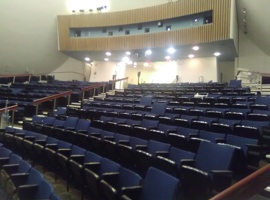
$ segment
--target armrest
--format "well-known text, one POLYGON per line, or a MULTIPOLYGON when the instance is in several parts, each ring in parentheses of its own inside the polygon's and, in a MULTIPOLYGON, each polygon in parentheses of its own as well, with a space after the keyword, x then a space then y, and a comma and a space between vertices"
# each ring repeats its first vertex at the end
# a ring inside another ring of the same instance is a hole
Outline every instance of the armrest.
POLYGON ((100 165, 100 163, 98 162, 87 162, 89 163, 84 163, 84 168, 86 168, 95 172, 99 169, 100 165))
POLYGON ((221 191, 225 189, 230 186, 232 182, 232 177, 233 175, 232 171, 226 170, 211 170, 212 176, 212 180, 214 189, 220 192, 221 191))
POLYGON ((251 144, 246 144, 247 148, 248 146, 248 151, 256 151, 254 150, 259 151, 263 148, 259 145, 251 144))
POLYGON ((46 144, 45 146, 46 148, 51 149, 55 151, 57 150, 58 146, 58 144, 46 144))
POLYGON ((191 138, 199 138, 199 135, 198 134, 190 133, 189 135, 191 140, 191 138))
POLYGON ((34 142, 43 146, 46 144, 46 140, 43 140, 39 139, 41 140, 37 140, 34 142))
POLYGON ((99 133, 90 133, 91 137, 95 137, 100 138, 101 134, 99 133))
POLYGON ((58 148, 58 153, 63 155, 67 157, 69 157, 71 153, 71 149, 69 148, 60 148, 59 150, 58 148))
POLYGON ((102 179, 106 181, 108 183, 114 187, 116 186, 117 179, 119 175, 119 172, 111 172, 109 173, 103 173, 102 175, 102 179))
POLYGON ((15 136, 20 137, 25 137, 26 134, 24 133, 15 133, 14 137, 15 136))
POLYGON ((147 151, 147 145, 136 145, 135 149, 137 150, 146 151, 147 151))
POLYGON ((2 166, 8 163, 9 159, 9 157, 0 157, 0 166, 2 166))
POLYGON ((217 138, 216 140, 215 138, 216 143, 226 143, 226 139, 217 138))
POLYGON ((158 151, 157 153, 156 151, 156 157, 161 157, 168 158, 169 154, 169 152, 162 151, 158 151))
POLYGON ((86 156, 82 155, 71 155, 70 158, 71 159, 76 162, 81 164, 82 162, 83 164, 84 158, 86 156))
POLYGON ((5 172, 7 172, 7 174, 10 174, 8 175, 15 173, 17 170, 19 166, 19 164, 5 164, 7 165, 3 165, 3 167, 2 167, 5 172))
POLYGON ((129 145, 131 143, 127 140, 119 140, 118 143, 119 146, 120 144, 123 145, 129 145))
POLYGON ((14 173, 16 174, 11 174, 11 175, 10 177, 13 183, 16 187, 22 185, 26 182, 27 177, 28 179, 29 173, 14 173))
POLYGON ((193 159, 182 159, 181 161, 181 165, 185 165, 189 166, 194 167, 195 163, 195 160, 193 159))
POLYGON ((25 135, 24 140, 33 141, 35 140, 35 136, 26 136, 25 135))
POLYGON ((169 155, 169 152, 167 151, 156 151, 156 156, 159 155, 169 155))
POLYGON ((172 160, 168 158, 161 156, 157 156, 157 158, 155 159, 159 160, 164 161, 173 165, 177 164, 172 160))
POLYGON ((145 151, 140 150, 136 150, 136 153, 142 154, 148 156, 148 157, 152 157, 152 154, 145 151))
POLYGON ((18 187, 18 192, 17 190, 18 196, 21 199, 32 199, 35 193, 38 189, 38 185, 36 184, 30 184, 32 185, 28 184, 30 185, 22 185, 18 187))
POLYGON ((77 133, 86 134, 87 134, 87 130, 78 130, 77 133))
POLYGON ((114 137, 112 136, 104 136, 103 139, 106 140, 113 141, 114 139, 114 137))
POLYGON ((75 127, 66 127, 65 130, 71 131, 75 131, 75 127))
POLYGON ((139 195, 142 188, 142 186, 133 186, 131 187, 123 187, 122 189, 122 193, 123 195, 129 197, 126 199, 137 199, 139 195))

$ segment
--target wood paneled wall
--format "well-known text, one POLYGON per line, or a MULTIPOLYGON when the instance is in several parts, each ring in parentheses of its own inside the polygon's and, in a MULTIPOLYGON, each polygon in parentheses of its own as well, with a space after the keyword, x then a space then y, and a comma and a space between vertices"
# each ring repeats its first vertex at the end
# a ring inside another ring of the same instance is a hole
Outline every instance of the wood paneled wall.
POLYGON ((161 5, 139 9, 117 12, 90 14, 58 16, 58 28, 59 50, 62 51, 89 51, 112 50, 139 49, 152 47, 151 48, 173 45, 182 45, 216 41, 219 40, 229 39, 230 27, 230 7, 231 0, 181 0, 161 5), (149 33, 141 35, 127 35, 119 37, 86 38, 74 37, 75 38, 69 36, 69 28, 76 28, 97 27, 118 26, 130 24, 134 24, 174 18, 203 12, 213 10, 213 23, 197 27, 183 29, 158 33, 149 33))

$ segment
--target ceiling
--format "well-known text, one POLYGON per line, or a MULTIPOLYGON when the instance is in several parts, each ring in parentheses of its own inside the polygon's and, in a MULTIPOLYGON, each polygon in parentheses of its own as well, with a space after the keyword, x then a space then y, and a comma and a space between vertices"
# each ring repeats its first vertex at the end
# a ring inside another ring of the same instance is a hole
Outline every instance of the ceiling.
MULTIPOLYGON (((242 10, 245 9, 246 13, 247 36, 255 45, 261 49, 268 55, 270 55, 270 26, 267 24, 266 19, 270 19, 270 13, 267 11, 270 7, 270 0, 259 0, 255 1, 247 0, 236 0, 238 24, 241 32, 243 25, 243 14, 242 10)), ((195 58, 204 57, 213 57, 213 52, 219 52, 222 54, 217 58, 221 61, 232 61, 238 56, 232 39, 221 41, 200 44, 196 44, 201 48, 197 51, 192 50, 193 45, 186 45, 173 47, 177 50, 171 57, 172 61, 173 60, 187 59, 189 54, 194 54, 195 58)), ((104 52, 88 52, 84 51, 76 52, 62 52, 66 55, 74 58, 83 62, 85 62, 85 57, 89 57, 92 61, 104 61, 104 58, 108 58, 111 62, 120 62, 125 55, 126 51, 124 50, 122 51, 114 51, 110 57, 106 56, 104 52)), ((145 51, 148 49, 139 49, 131 51, 130 59, 134 62, 145 62, 166 61, 165 56, 169 55, 166 51, 168 47, 163 48, 159 48, 151 49, 153 53, 151 56, 145 56, 145 51)))
MULTIPOLYGON (((130 51, 131 55, 127 57, 133 62, 149 62, 166 61, 165 57, 170 55, 170 60, 174 60, 187 59, 190 54, 193 54, 195 58, 198 57, 213 57, 215 52, 220 52, 219 60, 233 60, 237 54, 234 46, 234 42, 231 38, 230 40, 218 41, 214 42, 197 44, 199 46, 199 50, 196 51, 192 49, 193 45, 174 46, 175 52, 176 53, 170 54, 167 51, 168 47, 158 48, 151 49, 152 53, 151 55, 145 55, 145 51, 148 49, 138 49, 130 51)), ((112 51, 110 56, 105 55, 106 52, 100 51, 93 51, 89 52, 85 51, 75 52, 76 51, 62 52, 67 55, 81 61, 85 62, 85 58, 87 57, 91 59, 90 61, 104 61, 104 58, 108 58, 112 62, 121 62, 122 58, 126 56, 126 51, 124 50, 122 51, 112 51)))
MULTIPOLYGON (((56 16, 60 14, 71 14, 66 5, 69 0, 58 1, 50 0, 45 4, 40 0, 30 0, 26 1, 16 0, 1 0, 0 3, 1 10, 0 15, 0 23, 2 28, 0 34, 0 74, 15 74, 29 72, 34 73, 49 73, 58 68, 68 60, 69 56, 84 62, 84 57, 89 57, 93 60, 98 60, 103 61, 105 57, 105 52, 59 52, 57 44, 56 16)), ((270 55, 270 28, 268 21, 270 18, 270 13, 268 10, 270 7, 270 0, 235 0, 237 3, 238 21, 241 28, 243 21, 241 9, 246 8, 246 14, 247 32, 246 37, 260 49, 266 53, 266 55, 270 55)), ((236 55, 232 40, 227 40, 201 44, 196 44, 201 47, 197 52, 193 51, 191 45, 174 47, 176 50, 172 59, 176 60, 186 58, 190 54, 194 54, 195 57, 212 57, 215 51, 219 51, 222 55, 218 56, 220 60, 233 60, 236 55)), ((146 49, 134 50, 131 56, 134 62, 157 61, 166 60, 163 58, 167 55, 165 47, 157 49, 152 49, 153 53, 150 58, 145 57, 144 53, 146 49)), ((114 0, 114 10, 120 7, 123 9, 131 5, 132 7, 142 5, 143 0, 138 1, 124 2, 120 0, 114 0)), ((112 52, 110 61, 120 62, 125 54, 125 51, 112 52)), ((158 2, 162 3, 164 0, 153 0, 145 2, 146 7, 148 2, 154 5, 158 2)), ((241 52, 238 53, 241 57, 241 52)))

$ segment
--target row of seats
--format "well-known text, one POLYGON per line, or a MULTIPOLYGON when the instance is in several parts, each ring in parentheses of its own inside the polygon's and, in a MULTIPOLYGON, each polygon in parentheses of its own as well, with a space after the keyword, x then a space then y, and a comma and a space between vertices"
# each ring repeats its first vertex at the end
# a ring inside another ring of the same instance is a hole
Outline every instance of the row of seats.
POLYGON ((23 160, 20 156, 14 153, 10 150, 4 147, 0 143, 0 168, 1 172, 0 177, 0 185, 5 191, 9 199, 31 200, 42 199, 57 200, 61 200, 54 192, 52 186, 46 181, 41 173, 30 165, 27 161, 23 160))
POLYGON ((14 150, 22 153, 26 151, 28 156, 36 162, 40 162, 45 166, 52 168, 55 172, 56 176, 61 175, 67 179, 67 190, 69 190, 69 184, 73 184, 81 189, 83 198, 83 193, 89 193, 89 198, 104 199, 128 199, 132 198, 133 200, 136 194, 137 199, 175 199, 179 188, 179 180, 176 178, 164 172, 152 167, 148 168, 145 178, 143 179, 137 174, 132 171, 125 168, 113 161, 99 155, 67 142, 44 136, 43 141, 40 137, 33 140, 33 133, 19 129, 7 128, 5 131, 3 138, 5 143, 9 144, 14 150), (13 136, 13 142, 8 142, 11 138, 13 136), (164 187, 165 183, 168 187, 164 187))
MULTIPOLYGON (((243 125, 242 126, 239 120, 239 125, 235 126, 235 130, 239 130, 238 135, 230 131, 235 121, 231 121, 226 125, 227 121, 221 121, 218 123, 213 124, 219 132, 215 132, 179 126, 175 126, 158 123, 158 121, 149 120, 135 121, 118 118, 110 118, 102 117, 101 120, 94 120, 90 125, 90 121, 83 119, 79 119, 75 117, 68 117, 65 121, 49 117, 43 118, 36 115, 31 123, 25 122, 24 129, 44 134, 48 136, 67 141, 103 155, 103 154, 111 158, 117 158, 124 150, 119 150, 118 145, 127 142, 130 149, 135 150, 136 145, 147 145, 149 140, 152 140, 167 144, 177 148, 197 153, 200 142, 204 141, 224 143, 238 147, 242 163, 249 164, 258 168, 258 162, 269 150, 269 142, 267 139, 263 140, 262 138, 246 138, 244 128, 250 128, 243 125), (255 145, 256 146, 261 155, 254 157, 251 156, 255 145), (263 149, 258 148, 263 146, 263 149)), ((259 131, 259 128, 255 129, 251 127, 251 131, 255 130, 259 131)), ((130 156, 126 156, 123 160, 127 159, 130 156)), ((39 136, 35 136, 36 140, 39 136)))

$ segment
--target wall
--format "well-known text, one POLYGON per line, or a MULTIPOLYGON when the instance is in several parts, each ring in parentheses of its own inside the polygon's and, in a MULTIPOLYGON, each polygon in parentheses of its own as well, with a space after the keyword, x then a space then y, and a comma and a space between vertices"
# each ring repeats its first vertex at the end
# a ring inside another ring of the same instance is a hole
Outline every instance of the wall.
POLYGON ((248 34, 246 35, 241 31, 239 31, 239 56, 237 64, 236 62, 236 70, 238 69, 237 68, 241 68, 250 69, 248 70, 264 73, 270 73, 270 66, 269 68, 270 62, 270 56, 263 51, 254 43, 248 38, 248 34))
POLYGON ((86 64, 77 60, 73 59, 74 58, 69 58, 67 61, 58 68, 50 73, 50 75, 54 75, 56 80, 78 80, 82 81, 87 78, 89 79, 90 70, 89 69, 90 67, 86 64))
MULTIPOLYGON (((186 59, 170 62, 161 62, 151 63, 146 68, 142 63, 138 63, 137 68, 132 65, 127 65, 119 64, 112 62, 95 62, 89 67, 88 65, 86 68, 91 70, 91 74, 88 80, 92 82, 96 82, 112 80, 112 76, 116 74, 117 79, 128 77, 128 83, 133 84, 138 84, 138 72, 141 72, 140 83, 175 83, 176 75, 180 76, 179 77, 179 81, 184 82, 198 82, 200 76, 204 76, 204 82, 213 81, 217 81, 218 77, 217 76, 217 64, 215 56, 210 58, 200 58, 186 59)), ((66 67, 72 64, 67 64, 66 67)), ((67 70, 68 68, 64 69, 67 70)))
POLYGON ((230 26, 230 38, 233 38, 236 49, 237 54, 238 52, 239 43, 238 32, 239 31, 238 28, 237 11, 236 4, 236 0, 231 0, 231 5, 230 26))
POLYGON ((224 61, 222 62, 218 62, 219 73, 218 76, 220 82, 230 82, 228 81, 233 80, 235 75, 234 74, 234 61, 224 61), (222 73, 222 80, 220 77, 220 73, 222 73))

